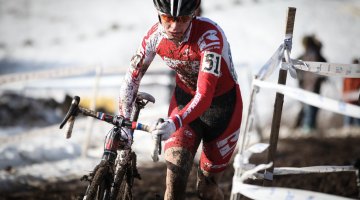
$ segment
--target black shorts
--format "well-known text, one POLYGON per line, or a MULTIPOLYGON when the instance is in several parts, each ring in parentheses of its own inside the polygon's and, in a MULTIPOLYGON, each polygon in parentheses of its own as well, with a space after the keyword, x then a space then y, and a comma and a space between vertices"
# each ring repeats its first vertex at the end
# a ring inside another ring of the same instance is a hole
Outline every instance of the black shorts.
MULTIPOLYGON (((195 132, 200 133, 207 133, 202 135, 204 141, 208 142, 216 138, 225 131, 232 117, 235 108, 236 100, 236 87, 233 87, 231 90, 220 96, 214 97, 210 106, 200 117, 196 118, 193 122, 189 123, 189 125, 195 132)), ((193 96, 187 93, 177 86, 174 93, 176 102, 180 111, 184 107, 192 100, 193 96)))

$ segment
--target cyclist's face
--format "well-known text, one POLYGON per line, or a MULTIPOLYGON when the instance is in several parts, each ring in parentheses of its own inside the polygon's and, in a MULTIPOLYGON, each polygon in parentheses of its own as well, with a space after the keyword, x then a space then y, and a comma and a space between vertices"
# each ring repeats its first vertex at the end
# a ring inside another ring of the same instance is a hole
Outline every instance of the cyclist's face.
POLYGON ((179 42, 183 39, 184 34, 189 26, 193 17, 191 15, 187 16, 182 16, 178 17, 175 19, 172 17, 168 15, 162 14, 160 14, 161 23, 164 28, 167 35, 169 39, 174 41, 179 42))

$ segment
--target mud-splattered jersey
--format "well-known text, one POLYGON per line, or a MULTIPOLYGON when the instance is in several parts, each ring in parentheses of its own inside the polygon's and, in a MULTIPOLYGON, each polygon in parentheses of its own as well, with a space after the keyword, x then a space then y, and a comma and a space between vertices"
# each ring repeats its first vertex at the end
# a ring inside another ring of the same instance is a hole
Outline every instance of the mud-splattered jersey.
POLYGON ((132 59, 130 67, 125 77, 125 81, 121 88, 119 110, 121 114, 128 118, 130 117, 132 105, 141 80, 156 54, 160 56, 170 68, 176 71, 176 84, 189 94, 193 95, 193 99, 182 109, 178 112, 168 117, 175 122, 177 129, 199 117, 211 104, 213 97, 221 95, 233 88, 234 86, 238 87, 236 74, 233 65, 229 44, 221 28, 214 22, 209 19, 201 17, 197 17, 191 23, 188 29, 185 33, 183 40, 179 45, 168 39, 164 30, 160 23, 156 23, 148 32, 144 37, 140 47, 132 59))

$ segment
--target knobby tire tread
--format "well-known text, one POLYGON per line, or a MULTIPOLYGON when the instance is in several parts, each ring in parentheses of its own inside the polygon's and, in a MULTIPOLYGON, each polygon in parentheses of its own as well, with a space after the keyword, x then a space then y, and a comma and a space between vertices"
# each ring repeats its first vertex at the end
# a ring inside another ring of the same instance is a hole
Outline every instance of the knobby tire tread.
POLYGON ((111 193, 111 200, 118 200, 118 199, 120 195, 118 194, 122 194, 121 188, 123 180, 124 180, 126 170, 127 166, 125 165, 119 168, 116 173, 116 177, 114 181, 113 189, 111 193))
MULTIPOLYGON (((96 200, 96 195, 98 195, 98 190, 100 190, 100 193, 104 193, 103 192, 107 186, 108 185, 109 189, 111 184, 107 183, 106 182, 107 177, 106 176, 110 173, 109 171, 109 167, 107 164, 101 163, 94 169, 96 169, 95 173, 89 186, 86 192, 86 200, 96 200)), ((100 194, 100 198, 98 199, 102 199, 102 195, 104 194, 100 194)))
POLYGON ((138 175, 136 167, 136 154, 133 152, 131 152, 131 156, 128 163, 127 163, 123 169, 122 169, 124 174, 122 180, 118 180, 122 182, 118 182, 121 183, 119 188, 116 200, 131 200, 133 199, 132 194, 132 187, 134 179, 135 178, 134 174, 135 172, 137 176, 138 175))

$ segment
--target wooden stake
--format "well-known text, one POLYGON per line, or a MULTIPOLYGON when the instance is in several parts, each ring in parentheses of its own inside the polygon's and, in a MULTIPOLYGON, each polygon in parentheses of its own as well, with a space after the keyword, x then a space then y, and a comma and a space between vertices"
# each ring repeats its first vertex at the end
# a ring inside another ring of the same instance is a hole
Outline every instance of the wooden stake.
MULTIPOLYGON (((271 163, 273 163, 272 167, 266 170, 264 176, 265 174, 265 177, 263 183, 264 186, 271 186, 272 184, 273 177, 274 163, 276 152, 278 139, 281 120, 282 112, 283 105, 284 95, 279 93, 276 93, 276 97, 274 105, 274 110, 272 123, 269 143, 270 145, 268 151, 268 158, 267 163, 273 162, 271 163)), ((294 24, 296 11, 296 8, 290 7, 288 9, 286 26, 285 35, 285 39, 288 40, 292 40, 294 24)), ((287 71, 280 68, 278 80, 278 84, 286 85, 287 71)), ((288 49, 289 52, 292 49, 288 49)))

